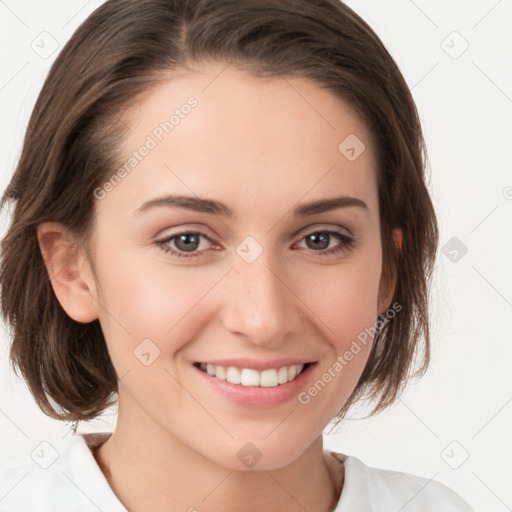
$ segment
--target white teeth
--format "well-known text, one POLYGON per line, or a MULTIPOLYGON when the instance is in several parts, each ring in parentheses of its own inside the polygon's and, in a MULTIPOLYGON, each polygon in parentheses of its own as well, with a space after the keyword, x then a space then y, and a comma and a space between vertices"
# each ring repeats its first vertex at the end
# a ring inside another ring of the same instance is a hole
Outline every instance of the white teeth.
POLYGON ((260 386, 260 376, 259 372, 253 369, 242 369, 240 376, 240 383, 245 386, 260 386))
POLYGON ((226 372, 223 366, 215 366, 215 372, 213 375, 222 380, 226 380, 226 372))
POLYGON ((288 382, 288 371, 287 367, 281 367, 278 372, 278 384, 283 384, 288 382))
POLYGON ((261 372, 260 377, 260 386, 265 387, 274 387, 278 385, 278 383, 277 370, 273 369, 268 369, 270 370, 265 370, 261 372))
POLYGON ((237 368, 233 367, 229 367, 226 372, 226 380, 231 383, 236 384, 240 384, 241 382, 241 373, 237 368))
POLYGON ((234 367, 226 367, 210 364, 201 363, 199 366, 202 371, 204 371, 210 375, 233 384, 240 384, 244 386, 257 387, 274 387, 284 384, 293 380, 300 374, 304 367, 304 364, 286 366, 279 368, 265 370, 260 372, 254 369, 245 368, 241 369, 234 367))

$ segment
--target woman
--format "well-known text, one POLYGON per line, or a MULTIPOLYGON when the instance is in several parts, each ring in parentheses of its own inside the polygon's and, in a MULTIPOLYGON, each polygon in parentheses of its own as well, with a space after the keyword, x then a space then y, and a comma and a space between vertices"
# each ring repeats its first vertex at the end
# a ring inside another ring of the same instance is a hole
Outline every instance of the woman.
POLYGON ((428 287, 438 240, 437 222, 424 178, 424 143, 414 101, 398 68, 374 32, 351 9, 336 0, 273 2, 266 0, 108 0, 81 25, 55 61, 32 114, 18 167, 2 202, 15 202, 12 223, 2 243, 2 305, 4 317, 14 328, 11 357, 43 411, 54 418, 76 421, 92 419, 117 400, 118 416, 115 433, 70 436, 51 458, 45 446, 40 455, 47 463, 8 469, 0 480, 3 510, 103 510, 372 511, 471 511, 465 501, 445 485, 412 475, 368 467, 355 457, 323 449, 322 431, 333 418, 343 419, 351 405, 366 398, 374 401, 374 414, 393 403, 412 373, 415 356, 422 359, 417 374, 425 372, 429 358, 428 287))

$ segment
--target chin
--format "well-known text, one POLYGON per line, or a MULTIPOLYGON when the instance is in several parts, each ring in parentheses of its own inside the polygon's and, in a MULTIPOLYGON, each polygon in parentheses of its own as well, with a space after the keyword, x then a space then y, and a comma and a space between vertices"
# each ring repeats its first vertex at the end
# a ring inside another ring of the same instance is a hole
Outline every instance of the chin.
POLYGON ((283 426, 276 429, 283 428, 283 433, 261 434, 242 438, 238 437, 232 439, 221 447, 221 441, 216 442, 212 439, 211 444, 200 448, 200 453, 216 464, 224 466, 233 471, 269 471, 281 469, 292 463, 301 456, 314 440, 289 435, 283 426))

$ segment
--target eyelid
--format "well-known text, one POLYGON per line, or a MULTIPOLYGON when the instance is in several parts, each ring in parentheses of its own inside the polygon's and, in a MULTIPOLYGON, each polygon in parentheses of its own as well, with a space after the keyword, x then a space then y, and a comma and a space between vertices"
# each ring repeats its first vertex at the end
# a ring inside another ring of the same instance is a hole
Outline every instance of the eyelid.
POLYGON ((357 238, 353 231, 348 228, 347 227, 333 224, 314 223, 314 224, 308 226, 299 230, 294 234, 294 239, 297 235, 302 237, 315 232, 334 231, 344 235, 351 238, 355 239, 357 238), (346 233, 342 232, 346 230, 346 233))
POLYGON ((198 233, 205 236, 212 238, 219 237, 215 230, 202 223, 183 223, 182 225, 178 225, 174 227, 168 227, 167 229, 159 230, 157 235, 155 235, 155 238, 159 238, 170 237, 178 235, 184 233, 198 233))

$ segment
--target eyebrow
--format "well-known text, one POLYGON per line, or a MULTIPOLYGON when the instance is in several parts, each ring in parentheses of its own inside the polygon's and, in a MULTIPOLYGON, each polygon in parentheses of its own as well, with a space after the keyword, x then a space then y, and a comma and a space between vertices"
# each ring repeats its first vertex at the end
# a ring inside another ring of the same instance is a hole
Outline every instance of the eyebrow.
MULTIPOLYGON (((181 208, 197 212, 219 216, 232 218, 234 214, 232 209, 224 203, 215 200, 197 197, 180 195, 171 195, 150 200, 142 204, 134 213, 140 213, 158 207, 164 206, 181 208)), ((369 212, 369 208, 365 202, 358 198, 347 196, 338 196, 336 197, 322 199, 302 204, 294 208, 292 212, 293 216, 298 217, 306 217, 340 208, 357 207, 369 212)))

